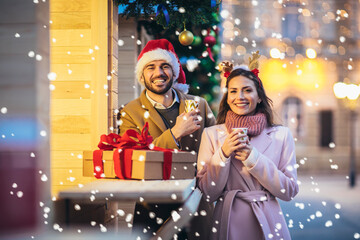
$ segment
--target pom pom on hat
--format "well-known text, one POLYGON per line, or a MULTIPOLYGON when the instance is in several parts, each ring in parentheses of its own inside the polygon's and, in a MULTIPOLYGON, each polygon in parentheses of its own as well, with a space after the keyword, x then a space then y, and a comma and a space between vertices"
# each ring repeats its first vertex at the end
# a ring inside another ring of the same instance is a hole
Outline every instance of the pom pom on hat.
POLYGON ((187 94, 189 87, 186 83, 186 78, 178 57, 175 52, 173 45, 169 41, 165 39, 158 39, 156 40, 150 40, 143 49, 139 55, 137 65, 136 63, 135 73, 138 80, 141 84, 140 80, 143 73, 144 68, 149 62, 157 60, 165 60, 172 67, 174 74, 174 79, 178 82, 174 84, 174 87, 183 92, 187 94))

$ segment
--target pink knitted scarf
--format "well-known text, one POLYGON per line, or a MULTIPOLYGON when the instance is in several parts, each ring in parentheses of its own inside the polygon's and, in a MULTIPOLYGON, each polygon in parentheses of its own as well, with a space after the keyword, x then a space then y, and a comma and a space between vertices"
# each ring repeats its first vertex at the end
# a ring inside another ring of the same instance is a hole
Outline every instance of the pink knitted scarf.
POLYGON ((225 125, 229 133, 232 132, 232 128, 248 128, 248 136, 252 137, 255 136, 259 135, 262 131, 267 125, 267 122, 265 114, 261 113, 257 113, 257 114, 251 116, 239 115, 230 110, 229 109, 226 116, 225 125))

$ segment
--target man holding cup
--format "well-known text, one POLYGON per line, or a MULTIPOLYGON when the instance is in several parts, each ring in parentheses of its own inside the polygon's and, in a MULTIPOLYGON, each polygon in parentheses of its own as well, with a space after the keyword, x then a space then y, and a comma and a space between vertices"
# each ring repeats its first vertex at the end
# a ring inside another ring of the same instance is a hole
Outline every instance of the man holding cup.
POLYGON ((149 133, 154 139, 153 144, 159 147, 189 151, 198 151, 200 143, 202 131, 205 127, 211 126, 215 124, 215 118, 207 102, 202 98, 186 94, 189 87, 186 83, 185 75, 172 45, 168 40, 163 39, 149 41, 139 55, 135 71, 137 79, 145 88, 141 93, 140 97, 128 103, 121 111, 121 118, 119 122, 120 136, 128 129, 134 129, 139 132, 147 121, 149 124, 149 133), (185 100, 192 100, 196 102, 189 112, 185 112, 186 104, 185 100))
MULTIPOLYGON (((187 94, 189 86, 186 83, 185 75, 172 45, 168 40, 164 39, 150 40, 139 55, 135 71, 136 76, 138 80, 145 88, 142 92, 140 97, 126 104, 120 113, 119 127, 121 136, 127 129, 133 129, 139 132, 147 121, 149 124, 149 133, 153 138, 153 144, 158 147, 188 151, 194 151, 197 153, 200 145, 201 135, 204 128, 215 124, 215 118, 208 104, 205 99, 187 94)), ((209 219, 212 213, 209 206, 204 206, 204 202, 201 203, 198 211, 207 210, 208 216, 199 216, 200 219, 192 222, 192 228, 188 235, 188 239, 207 239, 206 235, 210 229, 205 228, 210 225, 209 219)), ((157 226, 155 221, 152 227, 150 222, 154 220, 147 217, 146 210, 151 211, 156 211, 157 217, 164 216, 177 206, 166 208, 165 206, 159 207, 157 212, 154 206, 137 206, 135 211, 141 213, 134 216, 134 223, 141 221, 152 229, 147 231, 156 231, 157 226)))

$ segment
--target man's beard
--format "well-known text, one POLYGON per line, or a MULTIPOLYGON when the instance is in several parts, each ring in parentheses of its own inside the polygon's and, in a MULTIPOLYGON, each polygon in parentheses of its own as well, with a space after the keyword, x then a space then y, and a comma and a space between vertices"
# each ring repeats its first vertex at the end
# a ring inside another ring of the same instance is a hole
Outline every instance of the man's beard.
MULTIPOLYGON (((148 83, 145 79, 144 84, 146 89, 156 94, 160 95, 164 94, 171 88, 173 83, 173 79, 171 79, 167 84, 165 87, 165 88, 158 90, 152 87, 150 83, 149 85, 148 83)), ((153 80, 149 80, 150 82, 153 80)))

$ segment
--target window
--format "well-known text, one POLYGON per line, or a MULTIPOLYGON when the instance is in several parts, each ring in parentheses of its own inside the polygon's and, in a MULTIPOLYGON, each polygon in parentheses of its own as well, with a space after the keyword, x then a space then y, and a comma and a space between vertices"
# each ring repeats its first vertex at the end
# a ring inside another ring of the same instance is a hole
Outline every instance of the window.
POLYGON ((301 36, 304 29, 303 30, 303 25, 299 20, 299 14, 298 10, 301 5, 298 1, 291 1, 285 4, 288 6, 285 9, 284 16, 284 20, 282 23, 283 37, 285 38, 289 38, 291 41, 296 42, 296 38, 297 36, 301 36))
POLYGON ((283 103, 283 105, 282 118, 285 126, 289 127, 294 137, 298 137, 300 135, 302 127, 303 122, 302 117, 302 103, 300 99, 296 97, 288 97, 283 103))
POLYGON ((321 111, 320 114, 320 127, 319 125, 320 133, 320 146, 323 147, 328 147, 329 145, 329 143, 333 142, 333 115, 332 111, 326 110, 328 111, 321 111))

